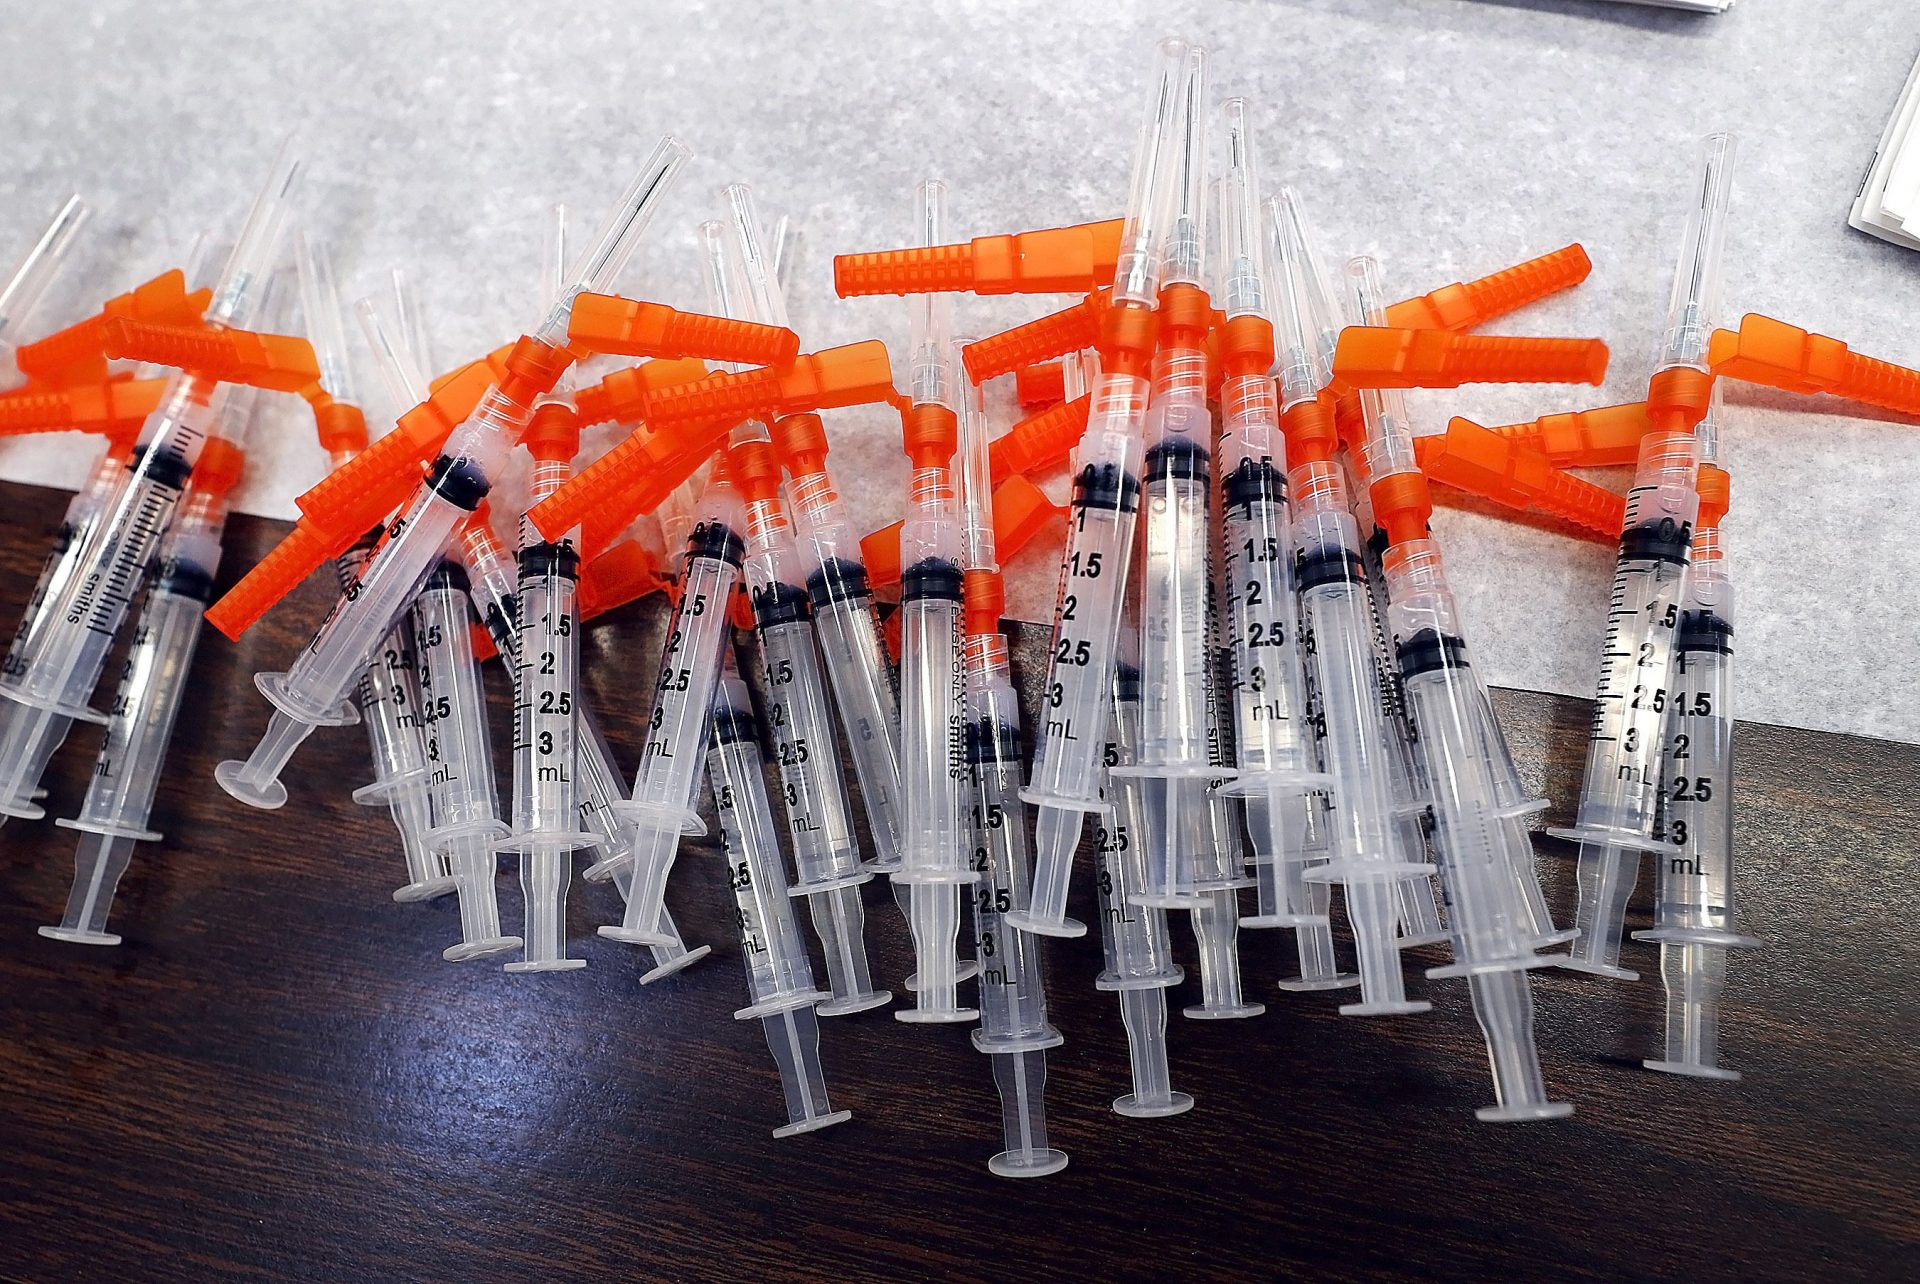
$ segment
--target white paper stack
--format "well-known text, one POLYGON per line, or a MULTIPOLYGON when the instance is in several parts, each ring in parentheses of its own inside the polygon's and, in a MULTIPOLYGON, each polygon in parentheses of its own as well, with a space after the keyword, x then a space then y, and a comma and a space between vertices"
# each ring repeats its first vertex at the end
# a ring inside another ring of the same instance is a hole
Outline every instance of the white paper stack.
POLYGON ((1920 105, 1920 61, 1916 61, 1888 123, 1851 209, 1848 222, 1853 227, 1897 244, 1920 250, 1920 129, 1912 128, 1920 105))

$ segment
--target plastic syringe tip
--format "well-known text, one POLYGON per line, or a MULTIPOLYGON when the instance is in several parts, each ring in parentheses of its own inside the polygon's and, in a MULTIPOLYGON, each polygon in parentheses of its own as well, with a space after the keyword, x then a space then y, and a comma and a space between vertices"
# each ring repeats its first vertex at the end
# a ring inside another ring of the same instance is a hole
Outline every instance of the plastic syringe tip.
POLYGON ((1665 1058, 1644 1060, 1645 1068, 1669 1073, 1731 1081, 1741 1079, 1741 1073, 1718 1065, 1718 1030, 1720 997, 1724 987, 1728 952, 1724 946, 1693 943, 1661 943, 1661 972, 1666 994, 1665 1058))
POLYGON ((75 859, 76 871, 61 924, 54 926, 40 926, 37 931, 42 936, 74 943, 108 946, 120 944, 122 938, 105 930, 118 882, 129 866, 135 840, 130 837, 81 831, 75 859))
POLYGON ((577 969, 586 966, 586 960, 566 957, 566 901, 571 872, 571 851, 557 846, 527 850, 520 857, 520 879, 524 900, 524 959, 504 965, 504 970, 514 973, 532 973, 577 969))
POLYGON ((1111 1108, 1120 1115, 1137 1118, 1156 1118, 1180 1114, 1192 1108, 1195 1100, 1188 1094, 1171 1089, 1168 1059, 1166 991, 1158 987, 1120 990, 1121 1013, 1127 1036, 1133 1091, 1115 1099, 1111 1108))
POLYGON ((1533 1034, 1533 1007, 1526 970, 1471 974, 1468 979, 1472 1005, 1489 1050, 1497 1104, 1476 1110, 1476 1117, 1487 1122, 1514 1122, 1561 1118, 1573 1113, 1572 1104, 1547 1100, 1533 1034))
POLYGON ((910 1023, 950 1023, 972 1021, 979 1017, 978 1009, 959 1007, 957 992, 959 978, 956 948, 959 926, 959 888, 954 884, 916 883, 909 886, 909 917, 916 958, 915 1008, 895 1012, 896 1019, 910 1023))
POLYGON ((760 1018, 782 1082, 790 1122, 773 1130, 772 1136, 782 1138, 828 1127, 852 1118, 850 1110, 832 1111, 819 1056, 818 1020, 812 1007, 796 1007, 760 1018))
POLYGON ((268 810, 277 809, 285 804, 288 792, 279 777, 299 747, 315 728, 315 724, 300 721, 276 708, 263 735, 247 760, 225 760, 215 770, 215 781, 232 797, 252 807, 268 810))
POLYGON ((502 934, 498 909, 496 885, 497 861, 490 837, 482 832, 458 835, 450 843, 452 871, 457 883, 463 941, 444 950, 442 957, 451 962, 465 961, 501 954, 522 946, 521 938, 502 934))
POLYGON ((1067 1167, 1068 1155, 1048 1145, 1044 1100, 1046 1053, 1042 1050, 993 1055, 994 1080, 1002 1101, 1003 1129, 1006 1149, 989 1160, 988 1167, 995 1175, 1013 1178, 1040 1177, 1057 1172, 1067 1167))

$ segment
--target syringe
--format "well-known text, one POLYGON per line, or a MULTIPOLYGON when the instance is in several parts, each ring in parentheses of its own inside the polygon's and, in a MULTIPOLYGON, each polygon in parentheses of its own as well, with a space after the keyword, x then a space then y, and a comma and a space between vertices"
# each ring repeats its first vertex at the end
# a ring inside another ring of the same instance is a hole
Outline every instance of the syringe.
POLYGON ((1403 860, 1394 828, 1382 683, 1374 642, 1377 627, 1345 480, 1332 458, 1337 439, 1329 380, 1329 319, 1337 315, 1324 279, 1285 194, 1268 203, 1267 215, 1279 233, 1274 239, 1278 314, 1277 375, 1290 470, 1296 585, 1301 601, 1302 641, 1324 724, 1320 748, 1331 783, 1324 813, 1329 860, 1305 871, 1308 881, 1342 882, 1359 964, 1362 1002, 1341 1006, 1343 1014, 1366 1015, 1424 1012, 1431 1004, 1406 999, 1396 940, 1396 883, 1432 872, 1431 864, 1403 860))
POLYGON ((90 217, 91 207, 76 193, 67 198, 43 232, 0 289, 0 389, 13 388, 25 380, 14 358, 27 322, 58 273, 82 228, 90 217))
POLYGON ((1184 980, 1184 970, 1174 961, 1165 909, 1136 904, 1132 893, 1144 883, 1145 782, 1141 777, 1115 775, 1110 768, 1130 763, 1138 743, 1140 711, 1137 626, 1123 616, 1103 760, 1106 764, 1104 794, 1109 810, 1102 813, 1096 844, 1096 881, 1101 914, 1104 969, 1095 980, 1096 988, 1118 992, 1129 1049, 1132 1091, 1113 1100, 1113 1111, 1128 1117, 1153 1118, 1179 1114, 1193 1108, 1193 1097, 1171 1089, 1167 1050, 1166 990, 1184 980))
POLYGON ((1729 497, 1727 475, 1718 467, 1718 383, 1708 413, 1694 431, 1699 442, 1701 507, 1676 642, 1676 671, 1663 752, 1661 833, 1680 850, 1663 856, 1657 868, 1654 929, 1634 933, 1634 939, 1659 943, 1666 1000, 1665 1056, 1642 1062, 1650 1069, 1707 1078, 1738 1080, 1740 1073, 1719 1065, 1719 1000, 1725 981, 1728 948, 1758 948, 1760 940, 1738 932, 1732 862, 1733 722, 1732 704, 1733 593, 1724 558, 1721 524, 1729 497))
MULTIPOLYGON (((1142 741, 1134 765, 1114 770, 1145 775, 1155 806, 1148 829, 1145 904, 1191 909, 1208 892, 1247 881, 1239 862, 1202 879, 1206 795, 1205 783, 1223 775, 1213 760, 1211 606, 1212 472, 1213 425, 1208 411, 1205 341, 1212 310, 1205 286, 1206 63, 1203 55, 1189 59, 1173 118, 1167 217, 1158 300, 1159 326, 1145 436, 1139 614, 1142 688, 1142 741)), ((1208 915, 1195 924, 1218 923, 1218 915, 1208 915)))
POLYGON ((60 925, 39 927, 40 935, 81 944, 116 945, 122 938, 105 930, 118 882, 129 866, 134 843, 162 838, 147 826, 177 715, 187 690, 204 611, 218 567, 228 494, 239 478, 243 463, 240 445, 258 393, 251 389, 228 389, 220 412, 227 435, 210 439, 200 457, 181 512, 160 549, 160 563, 138 619, 102 745, 79 816, 55 824, 80 831, 75 877, 60 925))
MULTIPOLYGON (((575 705, 579 722, 577 748, 579 759, 579 816, 582 827, 599 837, 596 855, 609 866, 602 878, 612 878, 624 901, 630 894, 632 875, 628 830, 618 814, 626 802, 626 786, 584 687, 576 693, 575 705)), ((487 520, 468 522, 460 532, 460 561, 467 572, 474 605, 509 672, 517 671, 519 636, 516 622, 519 609, 517 568, 487 520)), ((669 912, 663 906, 659 923, 661 942, 648 945, 656 966, 639 978, 642 985, 669 975, 707 955, 711 947, 704 945, 688 950, 669 912)), ((704 827, 694 820, 691 833, 704 833, 704 827)))
MULTIPOLYGON (((978 883, 982 874, 969 866, 962 797, 966 776, 966 732, 961 642, 963 605, 962 534, 954 467, 957 446, 960 366, 951 328, 951 301, 942 293, 913 297, 909 362, 910 410, 904 440, 911 470, 907 514, 901 528, 901 757, 904 835, 901 869, 891 877, 909 890, 909 917, 916 958, 915 1008, 894 1013, 902 1022, 968 1022, 980 1014, 958 1005, 956 947, 962 886, 978 883)), ((945 184, 927 180, 916 191, 922 246, 944 243, 945 184)))
MULTIPOLYGON (((79 571, 47 608, 48 623, 36 645, 29 647, 18 682, 0 688, 0 814, 25 815, 44 768, 74 718, 100 721, 86 706, 119 629, 174 514, 216 414, 214 381, 183 373, 172 378, 163 403, 143 427, 136 460, 86 545, 79 571)), ((282 225, 302 167, 290 143, 281 152, 251 210, 204 317, 214 329, 244 324, 259 300, 278 251, 282 225)))
MULTIPOLYGON (((495 847, 508 833, 500 818, 481 674, 474 657, 467 575, 452 558, 456 545, 434 566, 413 604, 412 626, 417 648, 417 667, 433 824, 428 833, 431 850, 444 853, 457 886, 463 941, 442 951, 447 961, 465 961, 507 952, 522 945, 522 938, 502 933, 497 902, 495 847)), ((469 523, 486 520, 483 509, 468 516, 469 523)))
POLYGON ((1673 691, 1674 643, 1686 594, 1685 582, 1699 503, 1695 425, 1706 415, 1713 382, 1707 349, 1718 305, 1718 282, 1735 149, 1731 134, 1709 134, 1702 147, 1665 329, 1658 349, 1646 405, 1655 429, 1643 439, 1627 509, 1611 596, 1582 794, 1574 826, 1547 831, 1579 844, 1576 937, 1566 967, 1623 979, 1638 978, 1618 965, 1621 930, 1643 852, 1652 852, 1662 861, 1685 857, 1676 844, 1654 835, 1660 789, 1661 750, 1673 691))
MULTIPOLYGON (((1514 837, 1499 806, 1495 769, 1481 719, 1481 696, 1437 545, 1428 534, 1432 508, 1425 479, 1417 467, 1404 397, 1395 391, 1361 390, 1364 471, 1370 480, 1371 509, 1387 544, 1383 557, 1388 603, 1387 623, 1411 724, 1418 728, 1419 777, 1431 799, 1434 843, 1447 893, 1454 964, 1429 970, 1428 976, 1465 976, 1490 1055, 1497 1105, 1476 1112, 1482 1120, 1514 1121, 1565 1116, 1572 1106, 1547 1101, 1532 1033, 1533 1005, 1525 970, 1549 962, 1534 953, 1533 931, 1506 846, 1514 837)), ((1358 316, 1366 323, 1384 315, 1385 300, 1374 259, 1363 257, 1349 261, 1347 272, 1358 316)))
POLYGON ((285 793, 278 775, 313 729, 331 717, 360 673, 364 660, 411 602, 462 521, 475 510, 531 416, 535 399, 552 388, 573 358, 565 344, 574 295, 608 287, 626 261, 689 152, 679 141, 666 137, 632 183, 593 245, 576 266, 575 276, 533 334, 523 336, 507 360, 507 377, 491 386, 472 415, 448 439, 428 479, 366 569, 353 594, 342 598, 286 674, 262 674, 255 680, 276 708, 266 733, 247 760, 223 762, 215 774, 222 787, 248 805, 271 806, 285 793))
POLYGON ((970 769, 971 866, 982 878, 972 890, 981 1023, 972 1035, 975 1048, 991 1057, 1002 1105, 1005 1149, 988 1162, 990 1171, 1005 1177, 1040 1177, 1065 1168, 1068 1155, 1048 1145, 1045 1110, 1046 1050, 1064 1041, 1048 1017, 1039 940, 1007 923, 1005 916, 1025 900, 1030 886, 1029 843, 1025 806, 1019 795, 1022 749, 1019 703, 1011 681, 1005 638, 999 628, 1005 602, 994 535, 986 419, 977 387, 958 388, 959 460, 965 610, 963 652, 967 758, 970 769))
MULTIPOLYGON (((432 817, 415 650, 410 620, 404 618, 389 631, 376 654, 364 665, 354 700, 367 730, 374 780, 353 792, 354 802, 368 806, 386 804, 401 841, 408 880, 392 894, 401 903, 434 898, 455 891, 455 881, 445 855, 434 851, 428 838, 432 817)), ((321 371, 322 400, 312 399, 317 423, 333 467, 342 467, 368 445, 364 418, 354 405, 350 363, 330 260, 322 245, 303 235, 295 240, 303 314, 321 371)), ((343 594, 354 588, 383 531, 376 525, 335 561, 335 573, 343 594)), ((425 353, 390 351, 382 364, 396 366, 389 379, 396 404, 409 407, 416 400, 401 363, 424 360, 425 353)), ((365 299, 360 313, 376 353, 392 344, 365 299)), ((404 284, 396 277, 395 290, 404 293, 404 284)))
POLYGON ((1092 395, 1087 428, 1076 454, 1073 498, 1043 699, 1045 714, 1023 799, 1036 807, 1035 872, 1030 906, 1009 918, 1021 930, 1056 936, 1082 936, 1086 927, 1065 914, 1073 859, 1086 813, 1099 808, 1100 747, 1104 744, 1116 643, 1138 512, 1142 442, 1160 270, 1164 194, 1178 146, 1175 131, 1192 72, 1204 65, 1205 51, 1171 38, 1160 43, 1147 115, 1137 141, 1112 305, 1104 314, 1100 346, 1103 368, 1092 395))
POLYGON ((792 908, 765 784, 758 725, 746 688, 737 675, 729 650, 723 672, 713 687, 707 771, 724 839, 748 982, 750 1005, 734 1012, 736 1021, 759 1017, 782 1080, 790 1122, 772 1131, 776 1138, 817 1130, 850 1119, 851 1111, 832 1109, 819 1056, 819 1031, 815 1005, 830 997, 816 987, 792 908))
POLYGON ((1245 799, 1258 913, 1240 920, 1242 927, 1293 927, 1302 970, 1282 988, 1321 989, 1357 984, 1357 977, 1339 972, 1334 953, 1326 885, 1303 880, 1314 791, 1324 787, 1302 679, 1297 598, 1293 587, 1293 548, 1286 489, 1287 458, 1273 379, 1273 301, 1268 293, 1273 261, 1260 221, 1257 160, 1245 99, 1232 98, 1221 106, 1230 162, 1220 192, 1224 329, 1220 437, 1221 534, 1228 630, 1231 636, 1234 747, 1238 775, 1216 792, 1245 799))
MULTIPOLYGON (((524 909, 525 959, 505 965, 509 972, 526 973, 574 969, 586 963, 566 956, 565 906, 574 850, 597 847, 599 838, 580 823, 577 799, 579 768, 577 708, 578 620, 576 598, 579 557, 572 539, 547 541, 523 518, 519 527, 517 645, 511 654, 515 708, 513 745, 514 793, 512 831, 499 850, 519 852, 524 909)), ((557 400, 538 405, 523 440, 533 461, 530 504, 545 498, 572 476, 572 461, 579 448, 579 419, 571 407, 557 400)))
POLYGON ((640 945, 669 944, 661 921, 665 886, 683 830, 692 816, 700 745, 719 676, 730 608, 740 577, 744 553, 745 511, 722 457, 716 457, 687 541, 680 595, 668 622, 646 741, 629 799, 619 810, 625 822, 633 876, 622 924, 598 928, 601 936, 640 945))
MULTIPOLYGON (((765 423, 751 418, 733 430, 727 458, 746 505, 746 557, 744 570, 770 707, 795 869, 794 896, 805 896, 827 961, 832 1000, 817 1009, 822 1016, 847 1015, 886 1004, 892 994, 873 985, 867 954, 860 886, 874 877, 860 856, 839 763, 839 755, 801 561, 779 493, 780 467, 765 423)), ((730 223, 704 222, 699 230, 710 295, 716 313, 745 320, 761 320, 749 276, 749 264, 763 272, 758 219, 749 189, 736 183, 725 190, 731 213, 730 223)))

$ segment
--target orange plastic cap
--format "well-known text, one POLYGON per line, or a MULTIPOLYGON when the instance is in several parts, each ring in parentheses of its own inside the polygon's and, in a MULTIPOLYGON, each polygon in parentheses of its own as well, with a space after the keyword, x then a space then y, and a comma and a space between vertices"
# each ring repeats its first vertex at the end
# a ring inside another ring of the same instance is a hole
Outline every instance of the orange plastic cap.
POLYGON ((970 569, 965 572, 963 580, 963 632, 970 636, 985 636, 998 632, 1005 612, 1005 597, 1004 582, 998 570, 970 569))
POLYGON ((782 463, 789 472, 797 477, 823 472, 827 463, 828 443, 823 422, 818 414, 802 413, 779 418, 771 427, 771 435, 782 463))
POLYGON ((1040 409, 1064 400, 1064 367, 1060 361, 1053 360, 1019 367, 1014 371, 1016 396, 1020 407, 1029 410, 1040 409))
POLYGON ((158 407, 169 382, 165 379, 138 380, 117 378, 49 391, 29 389, 0 394, 0 436, 52 431, 76 430, 115 436, 129 429, 136 431, 158 407))
POLYGON ((1101 289, 1072 305, 1010 329, 963 346, 962 360, 970 379, 976 386, 1017 369, 1096 346, 1099 340, 1103 318, 1109 309, 1109 292, 1101 289))
POLYGON ((1549 295, 1585 281, 1591 272, 1592 263, 1582 245, 1575 243, 1491 275, 1468 282, 1452 284, 1421 296, 1388 306, 1384 319, 1389 326, 1460 331, 1477 327, 1549 295))
POLYGON ((368 447, 369 439, 363 412, 356 405, 327 398, 312 404, 318 442, 329 455, 356 454, 368 447))
POLYGON ((1653 428, 1644 401, 1594 409, 1548 415, 1525 423, 1497 426, 1489 430, 1521 446, 1542 453, 1557 467, 1631 466, 1637 460, 1640 441, 1653 428))
POLYGON ((967 243, 835 256, 834 265, 835 290, 840 297, 961 291, 984 295, 1086 291, 1113 280, 1123 225, 1118 219, 1059 228, 977 238, 967 243))
POLYGON ((1598 486, 1555 469, 1544 456, 1467 421, 1455 419, 1445 434, 1414 438, 1416 458, 1431 480, 1517 510, 1538 509, 1569 521, 1594 536, 1611 541, 1619 536, 1625 517, 1625 499, 1598 486))
POLYGON ((16 365, 25 375, 47 382, 62 383, 107 377, 106 359, 101 350, 102 332, 107 321, 117 317, 169 325, 197 325, 211 297, 210 289, 187 291, 184 272, 173 268, 125 293, 108 300, 97 314, 16 350, 16 365))
POLYGON ((1082 396, 1028 416, 990 443, 988 455, 991 479, 996 483, 1012 475, 1040 473, 1065 463, 1085 433, 1090 409, 1090 396, 1082 396))
POLYGON ((693 358, 655 360, 614 372, 596 384, 576 389, 573 400, 583 427, 612 422, 628 423, 640 419, 648 396, 659 389, 694 382, 705 377, 709 372, 704 362, 693 358))
POLYGON ((238 483, 244 470, 245 454, 240 447, 225 439, 216 437, 207 440, 192 470, 191 481, 193 488, 204 494, 224 497, 238 483))
POLYGON ((1600 383, 1605 377, 1609 352, 1602 340, 1468 335, 1442 330, 1358 326, 1344 328, 1336 344, 1333 377, 1355 388, 1452 388, 1468 383, 1600 383))
POLYGON ((996 550, 1003 562, 1012 560, 1041 533, 1057 521, 1065 521, 1067 510, 1055 504, 1027 478, 1016 474, 999 483, 994 489, 993 504, 996 550))
POLYGON ((561 402, 545 402, 536 407, 522 440, 531 457, 540 461, 569 462, 579 453, 581 432, 578 414, 572 406, 561 402))
POLYGON ((1709 359, 1719 375, 1803 394, 1823 393, 1853 399, 1905 414, 1920 414, 1920 371, 1854 353, 1842 341, 1810 332, 1758 314, 1743 316, 1738 332, 1716 331, 1710 340, 1709 359))
POLYGON ((870 586, 877 588, 889 588, 899 585, 901 576, 900 540, 903 523, 897 521, 863 537, 860 542, 862 559, 866 569, 870 586))
POLYGON ((766 367, 734 373, 712 374, 695 382, 654 391, 647 396, 642 414, 658 432, 679 424, 708 424, 719 419, 733 423, 751 416, 782 415, 895 399, 895 392, 887 351, 879 340, 868 340, 801 356, 786 367, 766 367))
POLYGON ((277 391, 298 392, 319 380, 319 368, 310 342, 303 337, 260 333, 236 329, 212 330, 196 326, 171 325, 113 317, 102 328, 101 350, 107 358, 121 358, 170 366, 222 382, 238 383, 277 391))
POLYGON ((781 365, 799 353, 799 337, 788 328, 682 311, 663 304, 583 292, 574 299, 569 326, 569 342, 589 352, 631 356, 680 359, 692 357, 754 365, 781 365))
POLYGON ((663 589, 666 583, 652 554, 635 540, 624 540, 613 544, 597 557, 582 566, 579 579, 579 606, 582 619, 590 619, 663 589))

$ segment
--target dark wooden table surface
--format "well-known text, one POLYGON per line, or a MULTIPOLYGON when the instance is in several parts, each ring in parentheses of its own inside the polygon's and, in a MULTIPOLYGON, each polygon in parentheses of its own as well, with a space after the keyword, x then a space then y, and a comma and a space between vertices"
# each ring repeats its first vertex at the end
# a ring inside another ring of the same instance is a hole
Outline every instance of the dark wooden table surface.
MULTIPOLYGON (((1127 1121, 1108 1109, 1127 1081, 1116 1000, 1094 990, 1096 939, 1050 944, 1050 1003, 1067 1043, 1050 1055, 1049 1124, 1072 1165, 1054 1178, 1017 1184, 987 1174, 1000 1126, 988 1065, 959 1028, 902 1026, 884 1010, 822 1025, 832 1100, 855 1119, 826 1132, 776 1142, 780 1090, 758 1023, 730 1020, 744 993, 720 862, 705 845, 684 850, 669 898, 688 938, 716 946, 709 961, 643 990, 636 952, 590 934, 616 913, 607 889, 578 884, 569 909, 582 971, 516 979, 492 964, 440 961, 458 926, 452 901, 396 906, 400 866, 389 822, 346 797, 366 777, 359 729, 320 733, 300 757, 287 808, 267 814, 232 804, 210 781, 213 764, 250 748, 265 717, 248 675, 283 666, 325 606, 316 582, 237 646, 209 634, 154 817, 167 842, 140 848, 112 913, 119 949, 61 945, 33 931, 58 919, 72 870, 72 831, 13 820, 0 841, 0 1273, 17 1278, 644 1279, 1170 1277, 1806 1279, 1920 1277, 1920 1077, 1915 1068, 1920 748, 1743 724, 1738 864, 1746 924, 1768 947, 1734 959, 1723 1051, 1743 1083, 1696 1082, 1639 1068, 1660 1041, 1661 993, 1651 947, 1629 946, 1647 978, 1634 985, 1537 972, 1538 1040, 1550 1088, 1578 1109, 1563 1123, 1490 1127, 1470 1113, 1490 1098, 1484 1051, 1462 985, 1408 976, 1433 1012, 1384 1022, 1337 1017, 1333 1000, 1276 991, 1290 952, 1282 932, 1243 935, 1244 972, 1266 1015, 1227 1024, 1171 1019, 1173 1078, 1199 1105, 1171 1121, 1127 1121)), ((642 605, 591 627, 585 649, 599 706, 630 765, 661 614, 642 605)), ((1577 700, 1502 692, 1501 706, 1524 766, 1564 818, 1576 793, 1586 711, 1577 700)), ((11 613, 24 601, 62 497, 7 484, 0 598, 11 613)), ((912 950, 878 884, 868 895, 875 971, 897 989, 912 950)), ((70 815, 80 801, 98 733, 76 732, 49 775, 49 815, 70 815)), ((1539 839, 1552 902, 1571 905, 1571 851, 1539 839)), ((231 561, 250 565, 280 528, 236 518, 231 561)), ((1031 676, 1039 640, 1022 630, 1016 664, 1031 676)), ((1081 877, 1071 912, 1092 922, 1091 881, 1081 877)), ((502 915, 518 919, 517 881, 501 876, 502 915)))

